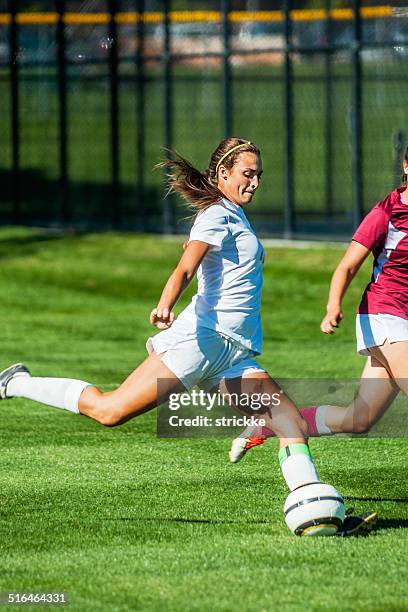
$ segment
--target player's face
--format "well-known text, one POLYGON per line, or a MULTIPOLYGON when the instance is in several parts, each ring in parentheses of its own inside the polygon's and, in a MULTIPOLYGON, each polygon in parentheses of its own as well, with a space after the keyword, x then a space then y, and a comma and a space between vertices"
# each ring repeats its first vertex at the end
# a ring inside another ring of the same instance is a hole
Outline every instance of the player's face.
POLYGON ((258 187, 262 173, 262 161, 259 155, 249 152, 242 152, 239 156, 236 162, 230 170, 221 165, 219 173, 218 187, 223 194, 231 201, 241 206, 243 206, 251 202, 254 194, 258 187))

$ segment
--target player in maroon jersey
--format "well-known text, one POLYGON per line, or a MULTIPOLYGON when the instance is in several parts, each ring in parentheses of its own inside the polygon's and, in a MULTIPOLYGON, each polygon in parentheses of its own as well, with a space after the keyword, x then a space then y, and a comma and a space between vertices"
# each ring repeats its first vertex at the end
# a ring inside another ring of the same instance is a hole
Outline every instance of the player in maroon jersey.
POLYGON ((321 324, 322 333, 332 334, 343 318, 341 304, 347 288, 367 256, 372 252, 374 259, 372 277, 363 294, 356 319, 357 352, 368 357, 364 368, 357 396, 348 407, 320 406, 316 409, 310 409, 308 416, 310 433, 316 435, 344 432, 361 433, 368 431, 388 408, 400 390, 408 395, 408 193, 407 186, 408 164, 408 148, 406 149, 403 165, 404 171, 402 187, 395 190, 373 208, 364 219, 354 234, 352 242, 332 278, 326 315, 321 324))
MULTIPOLYGON (((343 318, 342 301, 349 285, 367 257, 372 253, 374 258, 372 277, 364 292, 358 310, 356 322, 357 352, 368 357, 363 372, 357 395, 349 406, 335 406, 329 405, 300 409, 301 414, 308 424, 310 436, 329 435, 336 433, 363 433, 369 430, 381 417, 401 390, 408 395, 408 191, 407 187, 408 165, 408 147, 403 160, 403 186, 391 193, 368 213, 354 234, 351 243, 333 275, 330 288, 327 312, 321 324, 321 331, 327 334, 333 334, 343 318)), ((233 441, 229 459, 234 463, 240 460, 249 449, 264 443, 272 433, 264 429, 260 431, 246 431, 233 441)))

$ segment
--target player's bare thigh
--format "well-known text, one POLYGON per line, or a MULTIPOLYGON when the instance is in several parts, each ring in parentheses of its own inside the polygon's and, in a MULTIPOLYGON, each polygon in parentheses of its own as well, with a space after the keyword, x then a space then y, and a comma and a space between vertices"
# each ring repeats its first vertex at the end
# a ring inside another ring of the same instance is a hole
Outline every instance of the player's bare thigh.
POLYGON ((362 374, 357 393, 354 399, 346 410, 339 411, 332 416, 333 423, 326 417, 327 424, 334 433, 339 432, 349 432, 362 433, 368 431, 381 417, 391 404, 399 392, 399 388, 395 383, 386 368, 374 357, 370 356, 367 360, 362 374))
POLYGON ((126 379, 116 390, 104 394, 95 387, 87 387, 81 395, 79 406, 80 412, 106 425, 111 426, 122 423, 159 405, 167 400, 170 394, 174 392, 181 392, 186 388, 172 371, 162 362, 161 357, 153 351, 126 379))
POLYGON ((408 395, 408 341, 395 342, 391 343, 387 340, 383 345, 377 347, 373 347, 369 349, 372 356, 376 358, 389 373, 403 392, 408 395))

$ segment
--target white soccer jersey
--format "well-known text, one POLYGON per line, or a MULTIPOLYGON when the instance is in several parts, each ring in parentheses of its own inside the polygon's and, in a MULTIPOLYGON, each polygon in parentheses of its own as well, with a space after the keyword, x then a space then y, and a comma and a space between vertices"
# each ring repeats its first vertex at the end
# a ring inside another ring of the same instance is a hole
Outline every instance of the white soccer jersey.
POLYGON ((187 318, 191 321, 195 320, 197 325, 213 329, 237 342, 241 345, 259 354, 262 350, 262 331, 260 314, 262 283, 262 269, 264 261, 264 251, 241 207, 224 198, 200 213, 196 218, 190 233, 189 241, 197 240, 210 244, 212 248, 207 253, 197 271, 198 291, 187 308, 179 315, 179 319, 187 318))

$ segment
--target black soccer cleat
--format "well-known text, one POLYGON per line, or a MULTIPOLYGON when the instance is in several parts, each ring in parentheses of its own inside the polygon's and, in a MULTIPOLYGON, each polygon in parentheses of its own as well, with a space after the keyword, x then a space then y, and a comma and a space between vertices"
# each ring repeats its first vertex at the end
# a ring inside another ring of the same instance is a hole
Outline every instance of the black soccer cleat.
POLYGON ((22 376, 30 376, 30 373, 28 369, 24 364, 19 363, 8 367, 8 368, 0 372, 0 399, 8 399, 7 394, 7 386, 11 379, 15 377, 22 376))
POLYGON ((373 529, 377 521, 377 512, 365 512, 359 515, 347 514, 345 518, 342 526, 337 535, 344 537, 357 536, 367 536, 373 529))

